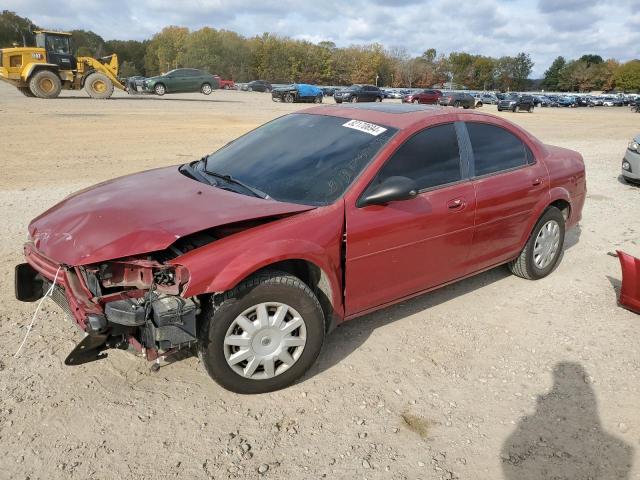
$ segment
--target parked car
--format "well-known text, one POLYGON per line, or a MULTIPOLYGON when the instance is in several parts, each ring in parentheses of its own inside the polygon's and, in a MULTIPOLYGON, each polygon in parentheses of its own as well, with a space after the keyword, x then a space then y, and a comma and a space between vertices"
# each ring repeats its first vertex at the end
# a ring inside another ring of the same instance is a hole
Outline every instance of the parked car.
POLYGON ((483 93, 479 95, 478 100, 479 98, 479 103, 488 105, 491 104, 497 104, 499 100, 497 96, 495 94, 491 93, 483 93))
POLYGON ((565 232, 579 222, 586 193, 584 164, 579 152, 546 145, 513 123, 490 115, 391 103, 385 106, 317 107, 280 117, 250 132, 208 156, 182 165, 155 169, 104 182, 71 195, 30 222, 24 253, 27 262, 16 267, 15 290, 18 301, 37 301, 48 291, 87 335, 65 359, 68 366, 100 359, 107 348, 138 349, 150 361, 166 353, 196 346, 208 374, 222 386, 239 393, 267 392, 291 385, 315 362, 327 333, 337 324, 505 263, 516 276, 535 280, 549 275, 561 259, 565 232))
POLYGON ((629 143, 624 157, 622 161, 622 176, 627 182, 635 184, 640 184, 640 133, 629 143))
POLYGON ((323 93, 324 96, 333 96, 336 89, 335 87, 321 87, 321 89, 323 93))
POLYGON ((563 97, 559 97, 558 102, 557 102, 559 107, 562 107, 573 108, 577 107, 577 103, 575 97, 567 96, 561 96, 563 97))
POLYGON ((263 80, 254 80, 242 86, 242 90, 252 92, 250 91, 265 92, 270 93, 273 89, 271 84, 263 80))
POLYGON ((396 89, 394 89, 390 91, 390 98, 395 99, 401 99, 404 97, 404 93, 400 90, 396 89))
POLYGON ((381 102, 383 98, 383 94, 378 87, 371 85, 361 85, 355 84, 345 89, 337 90, 334 94, 334 99, 336 103, 349 102, 381 102))
POLYGON ((502 100, 500 100, 497 106, 497 111, 509 110, 513 112, 522 111, 533 112, 534 108, 534 99, 532 95, 523 95, 515 93, 512 93, 502 100))
POLYGON ((143 82, 144 89, 157 95, 161 96, 167 93, 175 93, 200 92, 206 95, 211 94, 213 90, 219 88, 219 78, 201 70, 188 68, 180 68, 168 72, 162 75, 148 78, 143 82))
POLYGON ((458 107, 462 107, 465 109, 474 108, 475 104, 475 98, 471 95, 467 93, 453 92, 442 92, 442 96, 438 100, 439 105, 448 106, 458 107))
POLYGON ((624 106, 624 102, 620 98, 616 97, 605 97, 603 100, 603 106, 611 107, 616 106, 624 106))
POLYGON ((439 90, 429 89, 425 89, 407 95, 402 98, 402 103, 409 103, 432 104, 437 104, 443 93, 439 90))
POLYGON ((235 81, 231 80, 227 80, 221 79, 218 75, 214 75, 218 78, 220 86, 219 88, 227 90, 232 89, 236 89, 235 81))
POLYGON ((553 102, 547 97, 542 95, 537 95, 539 96, 534 96, 534 106, 541 107, 549 107, 551 106, 553 102))
POLYGON ((299 102, 307 102, 322 103, 323 95, 322 89, 314 85, 302 84, 294 84, 284 87, 274 88, 272 92, 272 101, 279 101, 288 103, 299 102))

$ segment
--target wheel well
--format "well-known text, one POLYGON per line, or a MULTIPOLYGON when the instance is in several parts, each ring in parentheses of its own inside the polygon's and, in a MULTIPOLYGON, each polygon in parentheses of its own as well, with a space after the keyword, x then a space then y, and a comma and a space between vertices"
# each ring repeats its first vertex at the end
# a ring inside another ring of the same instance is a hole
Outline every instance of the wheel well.
POLYGON ((331 286, 327 275, 322 269, 313 263, 300 259, 292 259, 278 262, 264 267, 255 273, 259 273, 268 270, 275 270, 285 272, 297 277, 305 283, 314 293, 317 297, 322 308, 326 321, 326 328, 329 329, 333 326, 335 313, 333 307, 332 297, 333 297, 331 286))
POLYGON ((52 66, 46 65, 37 66, 33 67, 29 74, 26 81, 28 82, 35 74, 41 71, 46 70, 50 71, 55 74, 59 77, 58 69, 59 71, 59 69, 52 66))
POLYGON ((567 221, 570 215, 571 209, 570 203, 565 200, 560 199, 553 202, 549 205, 557 208, 561 211, 565 220, 566 221, 567 221))

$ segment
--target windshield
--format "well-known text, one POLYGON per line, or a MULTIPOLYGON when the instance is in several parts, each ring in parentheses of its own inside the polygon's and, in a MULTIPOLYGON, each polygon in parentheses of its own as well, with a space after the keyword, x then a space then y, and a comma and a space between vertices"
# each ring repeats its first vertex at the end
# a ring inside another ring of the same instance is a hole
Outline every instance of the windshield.
POLYGON ((276 200, 309 205, 325 205, 331 203, 341 196, 374 156, 390 139, 397 129, 337 117, 307 114, 291 114, 275 120, 252 131, 205 158, 207 171, 230 176, 264 193, 276 200))

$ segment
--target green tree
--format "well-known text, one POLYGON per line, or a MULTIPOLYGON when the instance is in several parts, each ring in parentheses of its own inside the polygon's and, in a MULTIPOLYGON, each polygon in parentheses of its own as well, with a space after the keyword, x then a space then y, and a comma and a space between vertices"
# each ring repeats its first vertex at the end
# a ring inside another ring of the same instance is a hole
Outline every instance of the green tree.
POLYGON ((21 46, 32 46, 36 43, 32 31, 38 29, 29 18, 19 16, 14 12, 7 10, 3 10, 0 14, 0 48, 10 47, 15 43, 21 46))
POLYGON ((636 59, 625 63, 619 67, 615 73, 615 83, 617 88, 629 92, 640 91, 640 60, 636 59))
POLYGON ((549 68, 544 72, 544 77, 542 85, 545 89, 552 90, 558 90, 559 87, 560 73, 566 65, 566 59, 562 56, 558 56, 553 62, 549 68))

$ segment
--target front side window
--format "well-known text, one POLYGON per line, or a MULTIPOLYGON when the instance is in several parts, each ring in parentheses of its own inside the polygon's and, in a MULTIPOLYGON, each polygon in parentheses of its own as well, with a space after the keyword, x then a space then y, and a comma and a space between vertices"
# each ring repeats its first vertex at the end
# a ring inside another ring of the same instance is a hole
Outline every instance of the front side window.
POLYGON ((275 200, 311 205, 325 205, 333 202, 342 195, 375 155, 393 136, 397 130, 387 126, 375 125, 339 117, 305 114, 290 114, 268 123, 252 131, 205 158, 199 166, 203 173, 207 172, 228 175, 265 193, 275 200))
POLYGON ((377 184, 392 176, 403 176, 414 180, 420 190, 456 182, 462 180, 461 163, 457 136, 454 124, 450 123, 429 128, 422 131, 409 138, 393 155, 380 170, 374 183, 377 184))
POLYGON ((471 143, 475 166, 475 176, 481 176, 515 168, 521 167, 531 162, 532 156, 528 148, 520 139, 510 132, 498 126, 480 123, 467 122, 466 126, 471 143))

